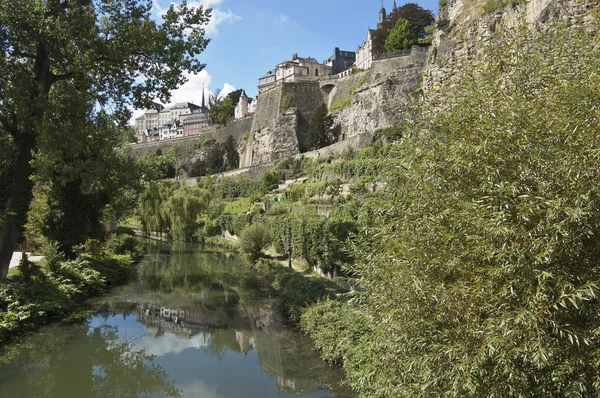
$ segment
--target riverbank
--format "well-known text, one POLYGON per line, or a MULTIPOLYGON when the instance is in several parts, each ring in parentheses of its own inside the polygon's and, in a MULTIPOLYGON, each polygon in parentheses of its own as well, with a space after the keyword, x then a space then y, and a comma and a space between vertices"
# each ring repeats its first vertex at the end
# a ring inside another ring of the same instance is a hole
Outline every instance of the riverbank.
POLYGON ((0 284, 0 346, 4 346, 9 341, 29 330, 34 329, 51 321, 75 321, 90 314, 82 305, 86 299, 103 293, 112 286, 119 284, 129 278, 141 254, 136 238, 126 235, 114 235, 106 242, 88 241, 73 260, 68 260, 57 251, 39 263, 27 262, 14 269, 11 280, 0 284))

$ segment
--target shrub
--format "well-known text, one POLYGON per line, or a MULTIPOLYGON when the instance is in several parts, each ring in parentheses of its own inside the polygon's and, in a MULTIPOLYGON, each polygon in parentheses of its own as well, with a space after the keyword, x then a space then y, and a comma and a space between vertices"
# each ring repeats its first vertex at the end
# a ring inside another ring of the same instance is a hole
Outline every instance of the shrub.
POLYGON ((332 362, 342 362, 350 350, 361 343, 360 339, 364 336, 368 336, 373 331, 372 320, 368 318, 364 312, 347 303, 326 299, 310 306, 304 310, 300 319, 300 325, 303 331, 309 335, 325 360, 332 362))
POLYGON ((259 257, 264 249, 268 247, 271 242, 271 238, 265 225, 258 223, 256 223, 249 226, 243 230, 240 236, 240 242, 241 248, 244 253, 248 254, 252 261, 256 261, 259 257))

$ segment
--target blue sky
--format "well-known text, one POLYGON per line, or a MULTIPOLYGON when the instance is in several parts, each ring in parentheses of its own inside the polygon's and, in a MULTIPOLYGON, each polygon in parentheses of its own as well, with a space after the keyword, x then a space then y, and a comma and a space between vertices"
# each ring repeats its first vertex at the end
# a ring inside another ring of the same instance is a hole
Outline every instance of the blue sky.
MULTIPOLYGON (((213 7, 213 18, 206 31, 211 40, 207 48, 198 58, 207 65, 205 71, 195 76, 189 76, 191 81, 173 93, 172 102, 186 101, 200 103, 203 83, 209 90, 222 89, 226 91, 244 88, 249 96, 256 96, 258 78, 280 62, 291 58, 293 53, 306 57, 310 56, 322 61, 332 55, 334 47, 338 47, 343 50, 356 51, 357 46, 365 39, 367 29, 376 27, 381 0, 233 0, 188 0, 190 6, 201 5, 213 7)), ((437 13, 438 0, 412 0, 425 8, 437 13)), ((159 16, 162 9, 166 9, 172 1, 168 0, 154 0, 154 13, 159 16)), ((387 11, 392 9, 393 0, 383 0, 387 11)), ((397 0, 397 5, 401 6, 408 1, 397 0)))

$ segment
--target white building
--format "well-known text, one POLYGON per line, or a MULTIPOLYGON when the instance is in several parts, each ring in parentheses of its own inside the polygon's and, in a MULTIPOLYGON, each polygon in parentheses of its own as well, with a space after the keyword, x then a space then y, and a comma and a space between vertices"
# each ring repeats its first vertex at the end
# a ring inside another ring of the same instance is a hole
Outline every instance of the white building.
POLYGON ((249 113, 249 99, 246 94, 244 89, 243 89, 238 102, 238 103, 235 108, 235 119, 241 119, 247 117, 249 113))
POLYGON ((178 120, 173 120, 164 124, 159 130, 159 139, 164 140, 176 138, 183 136, 183 124, 178 120))
POLYGON ((368 69, 372 65, 373 55, 373 46, 372 44, 375 31, 369 28, 366 39, 358 48, 356 54, 356 67, 362 69, 368 69))
POLYGON ((269 89, 279 82, 293 82, 313 80, 323 76, 330 76, 332 72, 332 66, 322 64, 314 58, 308 57, 309 58, 298 57, 298 54, 293 54, 291 60, 283 62, 277 65, 275 69, 268 72, 264 76, 260 78, 258 86, 259 94, 269 89))

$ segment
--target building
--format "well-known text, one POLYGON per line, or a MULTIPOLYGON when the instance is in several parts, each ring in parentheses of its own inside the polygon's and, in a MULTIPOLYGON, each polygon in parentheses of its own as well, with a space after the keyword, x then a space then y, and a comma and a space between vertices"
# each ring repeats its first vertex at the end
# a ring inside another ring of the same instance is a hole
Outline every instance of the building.
POLYGON ((194 111, 191 115, 185 116, 182 121, 183 129, 183 137, 199 135, 205 128, 209 126, 209 120, 206 112, 199 110, 198 111, 194 111))
POLYGON ((157 103, 153 103, 152 107, 146 111, 143 115, 135 119, 135 126, 134 126, 138 142, 143 142, 144 132, 149 129, 153 129, 157 128, 161 125, 159 122, 159 113, 164 109, 163 105, 157 103))
POLYGON ((332 56, 326 60, 323 64, 331 67, 333 76, 343 72, 351 68, 356 61, 356 52, 344 51, 340 51, 340 49, 336 47, 332 56))
POLYGON ((164 140, 176 138, 183 137, 183 127, 182 123, 178 120, 173 120, 166 123, 160 128, 159 133, 159 139, 164 140))
POLYGON ((373 58, 373 36, 375 31, 371 29, 368 29, 367 36, 364 42, 358 48, 356 54, 356 67, 360 69, 367 69, 371 66, 373 58))
POLYGON ((235 109, 235 119, 240 119, 244 118, 255 112, 251 112, 251 103, 254 101, 246 95, 245 90, 242 90, 238 103, 235 109))
POLYGON ((309 57, 307 58, 299 57, 298 54, 293 54, 292 58, 279 64, 272 70, 259 79, 258 89, 260 94, 279 82, 293 82, 313 80, 323 76, 330 76, 332 73, 332 67, 324 64, 319 63, 316 59, 309 57))
POLYGON ((251 115, 253 115, 256 111, 257 106, 258 102, 258 97, 254 97, 256 98, 251 98, 247 101, 249 101, 248 106, 248 113, 251 115))

